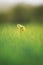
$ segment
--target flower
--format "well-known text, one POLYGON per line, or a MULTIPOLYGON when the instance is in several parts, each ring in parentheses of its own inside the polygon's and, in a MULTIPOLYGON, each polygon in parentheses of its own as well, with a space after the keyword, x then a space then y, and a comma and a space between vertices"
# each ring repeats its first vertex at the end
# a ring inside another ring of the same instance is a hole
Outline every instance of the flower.
POLYGON ((20 32, 24 31, 25 33, 26 29, 25 26, 21 25, 22 24, 17 24, 17 28, 18 32, 20 32))

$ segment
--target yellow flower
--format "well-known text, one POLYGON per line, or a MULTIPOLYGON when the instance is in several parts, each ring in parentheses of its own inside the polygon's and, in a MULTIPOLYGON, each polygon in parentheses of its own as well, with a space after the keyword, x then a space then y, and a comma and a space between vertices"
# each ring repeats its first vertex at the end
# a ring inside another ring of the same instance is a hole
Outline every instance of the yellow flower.
POLYGON ((18 33, 19 32, 23 32, 21 31, 25 32, 26 30, 26 29, 23 25, 17 24, 18 33))
POLYGON ((23 25, 23 30, 25 33, 26 29, 23 25))

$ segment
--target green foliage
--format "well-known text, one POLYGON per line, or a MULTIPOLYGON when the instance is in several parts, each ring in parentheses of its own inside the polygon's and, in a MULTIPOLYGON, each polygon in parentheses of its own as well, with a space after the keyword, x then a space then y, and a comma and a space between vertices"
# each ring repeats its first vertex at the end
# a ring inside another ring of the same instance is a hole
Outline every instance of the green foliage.
POLYGON ((4 26, 6 25, 2 26, 4 25, 0 26, 0 65, 43 65, 43 26, 42 25, 40 26, 41 25, 37 26, 32 24, 33 25, 26 26, 26 32, 21 34, 20 36, 20 32, 19 34, 16 29, 18 29, 16 27, 12 25, 13 26, 9 25, 4 26))

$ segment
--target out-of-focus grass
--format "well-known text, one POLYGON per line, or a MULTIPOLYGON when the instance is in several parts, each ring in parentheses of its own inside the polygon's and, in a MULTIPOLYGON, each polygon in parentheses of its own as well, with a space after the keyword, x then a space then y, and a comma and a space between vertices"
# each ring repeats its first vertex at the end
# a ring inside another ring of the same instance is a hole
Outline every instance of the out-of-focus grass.
POLYGON ((12 25, 14 26, 8 25, 3 25, 5 26, 1 25, 0 28, 0 65, 43 65, 43 26, 37 25, 38 26, 34 25, 30 25, 26 26, 26 32, 22 32, 21 35, 18 31, 17 33, 17 30, 16 26, 12 25))

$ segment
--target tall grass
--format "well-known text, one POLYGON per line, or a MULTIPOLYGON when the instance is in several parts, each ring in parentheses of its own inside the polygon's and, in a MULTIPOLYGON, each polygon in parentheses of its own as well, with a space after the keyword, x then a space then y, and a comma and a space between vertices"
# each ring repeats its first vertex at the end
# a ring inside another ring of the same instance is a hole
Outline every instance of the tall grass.
POLYGON ((43 26, 36 25, 38 26, 34 25, 30 25, 26 26, 26 32, 22 32, 22 33, 17 32, 17 30, 16 26, 12 25, 14 26, 9 25, 5 26, 6 25, 2 26, 1 24, 0 29, 0 65, 43 65, 43 26))

